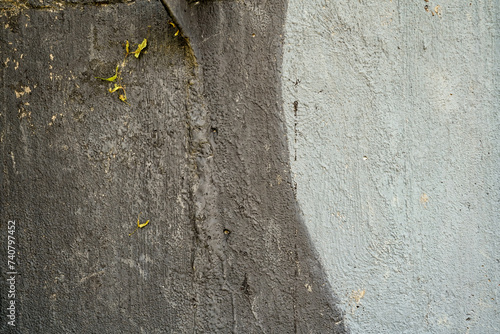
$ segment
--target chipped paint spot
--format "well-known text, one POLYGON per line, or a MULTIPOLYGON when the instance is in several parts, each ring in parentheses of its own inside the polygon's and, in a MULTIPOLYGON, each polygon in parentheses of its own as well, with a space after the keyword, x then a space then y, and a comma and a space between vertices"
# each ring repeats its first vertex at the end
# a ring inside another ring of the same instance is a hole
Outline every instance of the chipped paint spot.
POLYGON ((361 300, 364 296, 365 294, 365 290, 357 290, 352 291, 351 298, 357 303, 355 304, 359 304, 361 300))
POLYGON ((57 115, 53 115, 51 119, 51 123, 50 121, 48 125, 51 126, 53 125, 53 123, 56 119, 57 115))
POLYGON ((427 203, 428 203, 429 199, 428 195, 424 193, 420 196, 420 201, 425 207, 427 203))
POLYGON ((438 5, 434 8, 434 12, 440 17, 442 17, 441 7, 442 6, 438 5))
POLYGON ((365 294, 365 290, 363 289, 364 290, 358 289, 360 290, 353 290, 350 296, 351 303, 350 301, 351 306, 351 314, 354 314, 355 310, 359 308, 359 305, 361 300, 364 296, 365 294))
POLYGON ((21 86, 21 91, 15 91, 16 97, 17 98, 19 98, 26 94, 27 94, 31 93, 31 90, 29 86, 21 86))
POLYGON ((26 111, 23 107, 22 109, 18 109, 19 118, 22 119, 26 117, 30 118, 29 117, 31 116, 31 112, 26 111))

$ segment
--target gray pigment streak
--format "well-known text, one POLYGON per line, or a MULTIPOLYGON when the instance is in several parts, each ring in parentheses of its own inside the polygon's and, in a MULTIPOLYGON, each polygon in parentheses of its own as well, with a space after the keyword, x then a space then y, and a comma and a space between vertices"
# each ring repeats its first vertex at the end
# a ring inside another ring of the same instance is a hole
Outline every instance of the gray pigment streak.
POLYGON ((498 18, 500 13, 498 1, 352 1, 348 2, 291 0, 288 8, 283 73, 284 101, 292 166, 298 197, 311 236, 329 276, 331 285, 342 301, 347 323, 355 333, 499 333, 500 319, 498 306, 500 275, 499 233, 500 211, 499 100, 498 81, 499 75, 498 18))

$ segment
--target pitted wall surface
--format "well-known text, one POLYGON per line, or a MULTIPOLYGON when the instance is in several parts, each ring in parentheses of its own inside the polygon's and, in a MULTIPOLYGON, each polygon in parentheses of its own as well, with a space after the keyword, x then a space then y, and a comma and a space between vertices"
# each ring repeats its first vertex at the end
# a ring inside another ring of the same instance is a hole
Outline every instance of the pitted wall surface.
POLYGON ((342 316, 300 216, 292 186, 281 95, 282 48, 286 1, 186 1, 166 2, 168 13, 159 1, 134 1, 50 0, 0 1, 0 153, 2 168, 0 175, 0 245, 7 245, 7 222, 16 220, 16 298, 7 297, 7 247, 1 247, 0 333, 347 333, 342 316), (8 303, 15 299, 16 327, 7 324, 8 303), (146 38, 147 46, 138 57, 125 54, 128 43, 131 52, 146 38), (114 83, 126 89, 127 105, 113 91, 114 83), (140 223, 148 225, 129 235, 137 225, 137 215, 142 212, 140 223), (110 78, 117 72, 120 78, 113 83, 95 77, 110 78))

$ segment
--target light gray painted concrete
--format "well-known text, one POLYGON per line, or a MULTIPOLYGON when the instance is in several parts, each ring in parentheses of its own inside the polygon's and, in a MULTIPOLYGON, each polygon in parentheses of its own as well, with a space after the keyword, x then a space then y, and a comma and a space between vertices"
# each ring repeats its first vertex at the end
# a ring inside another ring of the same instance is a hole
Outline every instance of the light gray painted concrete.
POLYGON ((297 186, 297 196, 312 238, 353 333, 499 333, 500 263, 500 202, 499 77, 499 1, 374 1, 290 0, 287 17, 283 78, 284 100, 292 170, 297 186))

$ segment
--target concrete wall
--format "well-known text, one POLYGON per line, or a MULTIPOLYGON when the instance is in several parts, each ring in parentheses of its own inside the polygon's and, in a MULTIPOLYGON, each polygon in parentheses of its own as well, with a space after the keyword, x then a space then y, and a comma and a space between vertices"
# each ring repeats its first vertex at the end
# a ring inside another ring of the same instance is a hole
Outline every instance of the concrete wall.
POLYGON ((499 333, 500 317, 498 305, 500 279, 500 195, 499 72, 498 19, 500 12, 500 1, 363 1, 290 0, 287 17, 283 75, 284 105, 287 121, 291 164, 299 201, 311 236, 353 333, 499 333))
POLYGON ((323 1, 286 0, 200 1, 165 0, 169 13, 157 1, 97 0, 0 0, 0 157, 2 161, 0 243, 7 244, 7 220, 16 220, 17 328, 7 326, 6 246, 0 249, 2 267, 0 332, 25 333, 98 332, 177 333, 346 333, 429 333, 497 333, 500 329, 498 303, 500 264, 498 223, 500 219, 498 61, 499 1, 323 1), (125 104, 106 91, 112 84, 96 80, 94 76, 109 76, 124 57, 124 40, 137 44, 146 36, 150 44, 139 59, 131 57, 121 71, 130 105, 125 104), (150 224, 130 237, 140 211, 150 224), (180 23, 184 40, 167 21, 180 23), (303 226, 293 187, 307 226, 303 226))
POLYGON ((0 161, 0 246, 0 333, 346 333, 346 329, 327 280, 311 244, 300 216, 291 181, 281 95, 281 67, 286 1, 205 1, 199 4, 178 0, 165 1, 168 13, 159 1, 95 1, 91 0, 57 1, 48 0, 0 1, 0 161), (128 105, 107 90, 114 84, 94 78, 112 76, 119 63, 122 83, 127 89, 128 105), (7 221, 16 220, 16 265, 7 270, 7 221), (149 44, 138 59, 130 55, 124 62, 126 39, 132 43, 131 51, 146 37, 149 44), (7 324, 7 304, 16 301, 16 327, 7 324), (131 236, 140 211, 142 224, 149 218, 150 224, 131 236), (8 271, 15 270, 16 284, 7 283, 8 271), (169 22, 173 19, 182 30, 180 34, 169 22), (17 296, 7 297, 12 285, 17 296))

